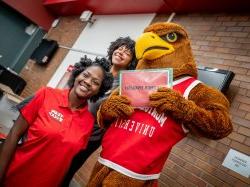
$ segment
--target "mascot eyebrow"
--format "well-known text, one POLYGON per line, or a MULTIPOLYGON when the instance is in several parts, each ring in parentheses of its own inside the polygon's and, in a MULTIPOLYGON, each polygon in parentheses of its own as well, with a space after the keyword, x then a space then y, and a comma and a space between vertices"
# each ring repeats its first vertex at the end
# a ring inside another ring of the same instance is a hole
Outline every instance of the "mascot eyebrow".
POLYGON ((144 34, 146 32, 153 32, 159 35, 160 36, 170 33, 173 33, 174 32, 179 34, 185 37, 188 37, 187 33, 179 27, 177 25, 175 26, 171 27, 173 28, 169 28, 165 26, 164 27, 160 26, 154 26, 156 27, 150 26, 144 30, 144 34))
POLYGON ((140 35, 136 42, 136 55, 139 60, 136 68, 137 70, 150 69, 173 68, 173 74, 174 84, 173 88, 160 88, 149 96, 150 104, 147 109, 133 108, 130 104, 129 98, 119 95, 118 91, 114 91, 108 99, 102 103, 97 115, 97 120, 99 125, 108 128, 102 142, 102 151, 100 156, 91 176, 88 186, 100 186, 104 184, 108 186, 154 186, 160 176, 161 171, 168 156, 173 146, 186 136, 189 133, 211 139, 220 139, 225 137, 232 132, 232 124, 229 115, 229 103, 225 96, 219 91, 197 80, 197 69, 188 36, 184 28, 178 24, 162 22, 163 23, 156 23, 147 27, 142 35, 140 35), (146 128, 151 129, 151 136, 143 136, 142 131, 146 128), (159 121, 154 119, 155 116, 161 116, 163 124, 159 125, 159 121), (120 124, 126 124, 119 126, 115 124, 119 120, 120 124), (175 38, 181 35, 181 41, 175 38), (135 131, 128 131, 131 129, 135 131))

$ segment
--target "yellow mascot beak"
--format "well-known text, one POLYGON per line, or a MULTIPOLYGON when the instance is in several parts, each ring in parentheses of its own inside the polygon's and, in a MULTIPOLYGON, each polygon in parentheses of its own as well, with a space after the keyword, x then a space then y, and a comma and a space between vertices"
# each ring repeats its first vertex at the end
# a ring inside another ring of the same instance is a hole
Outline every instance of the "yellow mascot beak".
POLYGON ((139 36, 139 37, 136 41, 135 49, 136 53, 136 57, 138 60, 142 58, 145 59, 149 60, 153 60, 158 58, 164 55, 172 53, 174 50, 173 46, 162 39, 156 34, 152 32, 146 32, 139 36))

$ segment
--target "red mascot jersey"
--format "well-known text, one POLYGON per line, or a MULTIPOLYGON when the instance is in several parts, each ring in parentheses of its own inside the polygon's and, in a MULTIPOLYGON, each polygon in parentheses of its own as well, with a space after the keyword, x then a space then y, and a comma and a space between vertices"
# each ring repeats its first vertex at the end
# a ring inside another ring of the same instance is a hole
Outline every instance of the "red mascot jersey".
MULTIPOLYGON (((158 179, 165 162, 173 146, 186 136, 187 131, 182 124, 177 124, 171 117, 157 113, 156 108, 146 107, 141 108, 137 108, 130 118, 126 119, 119 119, 114 122, 106 132, 102 142, 102 151, 98 161, 104 165, 130 177, 141 180, 145 180, 158 179)), ((173 82, 173 89, 179 91, 187 100, 190 91, 201 82, 192 77, 185 77, 173 82)))

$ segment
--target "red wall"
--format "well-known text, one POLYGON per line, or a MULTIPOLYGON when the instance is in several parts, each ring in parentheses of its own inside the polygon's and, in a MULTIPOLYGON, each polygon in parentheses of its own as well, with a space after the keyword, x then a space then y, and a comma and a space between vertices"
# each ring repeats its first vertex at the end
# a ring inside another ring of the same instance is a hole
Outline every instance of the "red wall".
POLYGON ((48 31, 51 26, 51 25, 55 18, 52 14, 48 11, 47 10, 43 4, 43 0, 24 0, 20 1, 14 0, 2 0, 11 7, 18 11, 18 12, 22 14, 33 22, 41 27, 45 30, 48 31))
POLYGON ((12 7, 35 23, 40 26, 47 30, 50 28, 51 24, 56 16, 80 15, 84 10, 91 10, 95 14, 120 14, 143 13, 170 13, 174 12, 178 13, 205 12, 238 12, 249 11, 250 4, 249 0, 219 0, 176 0, 125 0, 127 1, 121 0, 22 0, 21 2, 16 0, 2 0, 4 2, 12 7))
POLYGON ((198 13, 205 12, 209 13, 213 12, 249 12, 250 2, 249 0, 186 0, 44 0, 44 5, 50 9, 55 15, 78 15, 82 13, 85 9, 91 10, 95 14, 126 14, 149 13, 170 13, 174 12, 178 13, 198 13))

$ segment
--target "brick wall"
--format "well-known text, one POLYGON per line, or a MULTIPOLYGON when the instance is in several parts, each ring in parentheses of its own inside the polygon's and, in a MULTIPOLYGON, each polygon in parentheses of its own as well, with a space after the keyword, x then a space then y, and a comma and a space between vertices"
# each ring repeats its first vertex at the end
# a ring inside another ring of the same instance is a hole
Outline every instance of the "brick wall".
MULTIPOLYGON (((246 15, 218 14, 213 15, 197 14, 192 14, 188 15, 177 15, 172 21, 178 23, 185 27, 190 37, 193 51, 197 64, 205 66, 230 70, 236 74, 227 94, 228 99, 231 101, 230 113, 231 113, 234 130, 232 134, 222 140, 216 141, 200 138, 200 139, 190 136, 182 141, 173 149, 162 175, 160 179, 161 186, 176 186, 180 185, 189 186, 246 186, 250 185, 250 180, 234 172, 227 169, 221 165, 229 149, 232 148, 249 155, 250 151, 250 14, 246 15)), ((163 21, 164 15, 158 15, 153 21, 163 21)))
MULTIPOLYGON (((250 180, 222 166, 223 161, 230 148, 237 150, 246 154, 250 154, 250 14, 246 15, 240 15, 218 14, 213 15, 195 14, 177 15, 172 21, 182 25, 186 28, 191 40, 193 50, 197 64, 205 66, 224 69, 233 71, 236 75, 228 91, 227 96, 231 103, 230 112, 232 118, 234 129, 233 133, 221 140, 216 141, 189 136, 179 143, 172 151, 161 175, 160 180, 160 186, 168 186, 172 187, 185 186, 234 186, 241 187, 250 185, 250 180)), ((75 176, 76 180, 84 187, 89 177, 91 171, 100 151, 100 149, 91 156, 75 176)), ((157 15, 152 22, 162 21, 166 21, 169 15, 157 15)))
MULTIPOLYGON (((46 86, 48 82, 52 77, 58 67, 68 52, 68 50, 61 48, 59 48, 54 56, 51 60, 47 65, 43 66, 37 64, 32 60, 28 60, 27 65, 21 70, 20 76, 27 81, 27 85, 23 91, 21 96, 25 97, 31 95, 36 91, 43 86, 46 86)), ((79 35, 85 27, 86 23, 84 23, 79 20, 79 16, 73 16, 69 17, 62 17, 57 27, 50 29, 46 38, 55 40, 61 45, 72 47, 79 35)))

